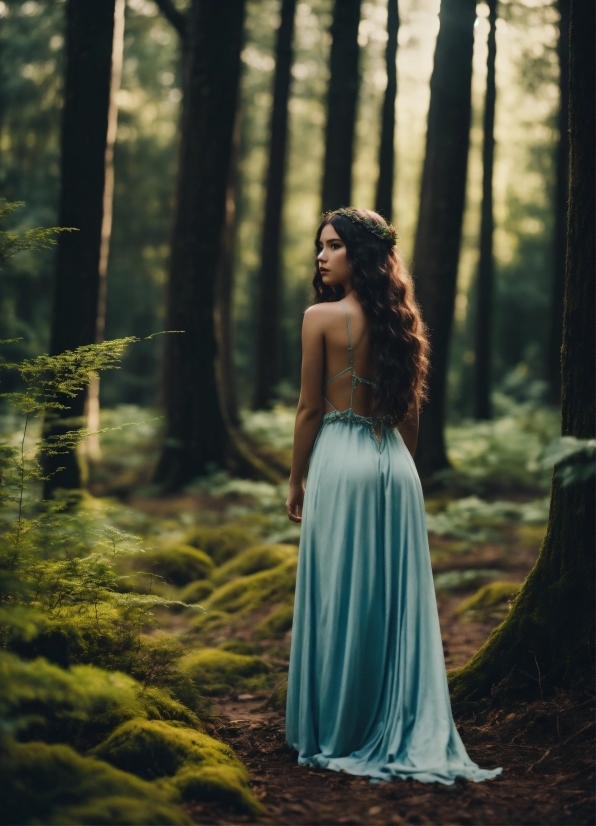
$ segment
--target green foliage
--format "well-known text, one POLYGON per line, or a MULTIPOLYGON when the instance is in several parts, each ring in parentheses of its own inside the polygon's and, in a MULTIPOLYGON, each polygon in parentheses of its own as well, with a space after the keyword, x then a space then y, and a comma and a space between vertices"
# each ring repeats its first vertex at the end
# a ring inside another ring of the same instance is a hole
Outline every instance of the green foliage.
POLYGON ((573 436, 563 436, 550 443, 546 448, 543 455, 541 464, 545 467, 556 466, 555 477, 559 479, 564 487, 576 483, 586 481, 594 475, 596 467, 595 463, 596 439, 579 439, 573 436), (570 459, 576 460, 570 463, 570 459))
POLYGON ((467 568, 469 569, 454 570, 436 574, 434 578, 435 589, 437 592, 444 591, 451 591, 466 590, 479 585, 487 580, 498 578, 503 575, 501 571, 490 569, 479 569, 467 568))
POLYGON ((296 546, 279 544, 253 546, 243 551, 237 556, 218 568, 213 574, 212 579, 215 585, 219 586, 239 576, 245 576, 275 567, 283 562, 296 557, 297 551, 296 546))
POLYGON ((186 542, 190 545, 203 551, 210 556, 216 565, 221 565, 247 547, 254 543, 254 535, 248 528, 236 525, 222 525, 221 527, 197 526, 187 535, 186 542))
POLYGON ((137 560, 138 565, 164 578, 166 582, 172 583, 177 586, 182 586, 199 579, 206 579, 214 569, 214 564, 211 558, 205 552, 186 545, 177 545, 148 553, 143 559, 137 560))
POLYGON ((0 271, 4 268, 9 260, 17 253, 50 248, 57 243, 53 236, 62 232, 71 232, 73 228, 61 228, 57 227, 47 228, 35 228, 27 230, 24 235, 15 234, 3 228, 9 215, 18 208, 25 205, 21 202, 8 203, 0 199, 0 271))
POLYGON ((473 543, 481 543, 489 541, 498 536, 496 529, 513 521, 519 521, 526 524, 544 524, 548 517, 549 498, 523 503, 499 500, 490 503, 475 496, 463 498, 447 501, 444 509, 426 513, 428 532, 437 536, 447 536, 473 543))
POLYGON ((521 587, 521 583, 517 583, 504 581, 496 581, 483 586, 474 594, 460 603, 456 610, 456 614, 464 614, 469 611, 483 610, 495 607, 512 599, 519 591, 521 587))
POLYGON ((191 729, 159 721, 149 721, 138 719, 125 723, 104 742, 93 750, 93 754, 119 768, 148 780, 168 777, 186 800, 217 800, 250 813, 263 811, 250 792, 246 769, 235 756, 231 748, 207 735, 191 729))
POLYGON ((263 660, 255 656, 237 654, 213 648, 204 648, 191 653, 182 659, 180 665, 182 669, 188 672, 200 691, 209 696, 213 696, 252 687, 264 683, 262 677, 270 674, 270 666, 263 660))
POLYGON ((98 760, 80 756, 67 745, 49 745, 39 742, 24 743, 4 743, 0 753, 0 771, 3 781, 1 822, 5 824, 87 824, 91 826, 98 824, 172 824, 191 823, 178 808, 169 802, 167 793, 157 787, 98 760))

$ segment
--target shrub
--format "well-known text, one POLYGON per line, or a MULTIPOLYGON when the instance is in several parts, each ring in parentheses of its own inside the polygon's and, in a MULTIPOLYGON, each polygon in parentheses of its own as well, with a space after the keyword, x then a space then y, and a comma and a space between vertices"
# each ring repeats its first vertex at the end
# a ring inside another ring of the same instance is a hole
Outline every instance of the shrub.
POLYGON ((273 568, 289 559, 296 557, 297 551, 296 546, 280 544, 265 544, 248 548, 216 570, 212 577, 213 582, 218 586, 238 577, 256 573, 273 568))
POLYGON ((225 693, 232 690, 247 688, 258 682, 260 676, 269 674, 271 670, 269 665, 263 660, 255 656, 241 655, 215 648, 203 648, 188 655, 181 660, 180 667, 188 672, 201 692, 209 696, 225 693), (252 681, 247 683, 248 678, 257 678, 252 681))
POLYGON ((158 721, 148 721, 140 719, 126 722, 103 743, 93 750, 94 754, 122 770, 136 774, 147 780, 168 777, 187 800, 219 800, 250 812, 261 811, 250 791, 247 771, 229 746, 195 730, 158 721))
POLYGON ((193 581, 207 578, 211 573, 214 567, 212 559, 204 552, 188 545, 178 545, 149 553, 144 558, 136 560, 137 566, 163 577, 166 581, 178 586, 183 586, 193 581))
POLYGON ((166 793, 157 787, 101 761, 81 756, 67 746, 32 742, 23 744, 11 743, 0 752, 0 773, 2 777, 2 813, 0 822, 4 824, 121 824, 186 824, 190 822, 180 810, 169 802, 166 793))
POLYGON ((228 524, 219 527, 197 526, 187 535, 186 541, 190 546, 203 550, 213 561, 217 565, 221 565, 246 548, 254 543, 253 532, 246 527, 232 524, 228 524))

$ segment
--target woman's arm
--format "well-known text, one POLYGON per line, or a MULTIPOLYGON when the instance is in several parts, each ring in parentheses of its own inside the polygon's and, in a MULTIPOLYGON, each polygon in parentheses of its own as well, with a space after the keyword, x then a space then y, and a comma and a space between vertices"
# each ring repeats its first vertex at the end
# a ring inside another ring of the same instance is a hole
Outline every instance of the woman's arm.
POLYGON ((418 400, 416 399, 406 417, 397 427, 410 453, 414 457, 416 449, 419 425, 419 409, 418 400))
POLYGON ((302 354, 301 387, 295 422, 292 465, 289 483, 289 491, 286 506, 288 517, 295 522, 301 522, 304 491, 304 477, 314 442, 319 430, 324 409, 324 403, 322 393, 324 362, 324 327, 320 305, 316 305, 305 312, 302 331, 302 354))

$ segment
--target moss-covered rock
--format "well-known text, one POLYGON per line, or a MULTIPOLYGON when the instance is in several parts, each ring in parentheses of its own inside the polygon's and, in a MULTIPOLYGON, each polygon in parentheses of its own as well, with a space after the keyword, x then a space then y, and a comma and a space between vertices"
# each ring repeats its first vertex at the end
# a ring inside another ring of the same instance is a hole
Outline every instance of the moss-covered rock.
POLYGON ((163 577, 165 581, 178 586, 184 586, 193 581, 207 578, 211 573, 214 567, 214 562, 205 552, 189 545, 182 544, 169 547, 149 553, 135 561, 138 567, 163 577))
POLYGON ((456 614, 463 614, 469 611, 484 610, 492 608, 505 603, 518 593, 522 584, 513 582, 501 581, 497 581, 488 584, 482 587, 471 596, 460 603, 456 610, 456 614))
POLYGON ((222 610, 232 613, 242 611, 250 612, 284 602, 294 594, 296 578, 297 559, 293 558, 271 569, 247 576, 240 577, 216 589, 206 603, 206 607, 210 609, 222 610))
POLYGON ((11 744, 0 753, 0 775, 2 779, 2 823, 9 824, 123 824, 189 824, 190 822, 180 809, 169 802, 167 794, 157 787, 99 760, 83 757, 67 746, 32 742, 11 744))
POLYGON ((130 721, 123 725, 93 751, 96 756, 125 771, 133 773, 145 779, 172 778, 172 783, 186 800, 217 800, 249 812, 261 810, 250 791, 247 771, 229 746, 195 730, 158 721, 139 720, 130 721))
POLYGON ((273 568, 290 559, 295 559, 297 555, 297 546, 280 544, 265 544, 254 546, 246 549, 217 569, 212 576, 212 580, 217 587, 236 578, 249 575, 273 568))
POLYGON ((203 579, 204 580, 197 580, 190 583, 180 591, 179 598, 182 602, 192 604, 200 603, 208 597, 213 591, 215 586, 211 581, 203 579))
POLYGON ((252 635, 254 639, 278 639, 282 637, 292 628, 294 607, 293 603, 281 605, 255 627, 252 635))
POLYGON ((64 670, 42 659, 26 662, 5 652, 0 654, 0 717, 18 726, 21 738, 34 739, 74 744, 79 748, 88 748, 103 740, 111 731, 125 721, 136 717, 174 721, 190 726, 201 727, 197 716, 165 691, 155 688, 143 689, 133 678, 118 672, 109 672, 90 666, 76 666, 69 670, 64 670))
POLYGON ((209 696, 223 694, 232 690, 252 689, 267 682, 262 678, 270 674, 271 668, 265 661, 255 656, 242 655, 215 648, 204 648, 189 654, 181 660, 180 666, 190 674, 199 690, 209 696))
POLYGON ((202 550, 208 554, 216 565, 221 565, 254 543, 254 533, 248 527, 232 524, 228 524, 219 527, 203 526, 197 526, 186 536, 186 543, 191 546, 202 550))

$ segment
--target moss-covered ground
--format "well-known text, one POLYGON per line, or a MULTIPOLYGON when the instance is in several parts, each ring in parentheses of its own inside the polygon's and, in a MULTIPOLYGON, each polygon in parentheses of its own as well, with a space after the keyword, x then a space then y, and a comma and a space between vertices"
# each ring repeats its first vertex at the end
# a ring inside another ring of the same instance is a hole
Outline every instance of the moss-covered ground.
MULTIPOLYGON (((284 697, 290 644, 299 531, 284 515, 285 488, 216 473, 167 498, 142 483, 150 474, 127 457, 126 441, 108 444, 102 465, 92 478, 95 508, 114 529, 135 533, 145 554, 123 555, 117 563, 122 596, 159 594, 178 603, 152 609, 153 619, 135 632, 113 617, 71 616, 67 622, 57 616, 41 633, 12 647, 19 654, 0 659, 0 682, 22 687, 0 699, 22 725, 11 734, 9 760, 14 784, 33 784, 44 771, 59 780, 69 770, 76 779, 70 798, 44 792, 10 822, 117 823, 223 822, 296 823, 588 823, 590 767, 580 713, 564 697, 514 710, 505 719, 492 712, 459 724, 472 757, 482 764, 505 766, 503 777, 488 784, 436 788, 403 782, 374 787, 359 778, 299 768, 284 740, 284 697), (88 766, 98 767, 92 785, 88 766)), ((447 668, 461 667, 509 612, 509 602, 535 561, 547 518, 549 477, 536 468, 539 446, 550 434, 542 418, 524 440, 511 437, 516 422, 471 429, 467 441, 462 428, 450 434, 455 470, 442 486, 426 493, 431 553, 447 668)), ((280 442, 267 445, 283 458, 288 436, 279 424, 269 429, 280 442)), ((253 435, 261 438, 264 418, 260 413, 253 435)), ((153 446, 148 443, 145 460, 150 464, 153 446)))

